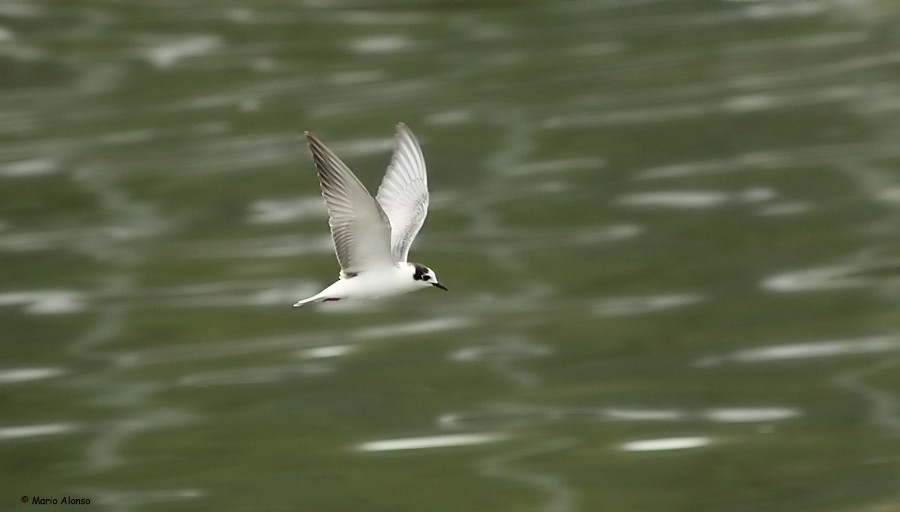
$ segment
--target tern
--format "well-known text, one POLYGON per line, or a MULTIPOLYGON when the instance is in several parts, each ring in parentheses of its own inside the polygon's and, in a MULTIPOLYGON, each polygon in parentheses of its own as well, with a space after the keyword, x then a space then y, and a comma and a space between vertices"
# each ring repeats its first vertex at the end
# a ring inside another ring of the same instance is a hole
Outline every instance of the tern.
POLYGON ((399 295, 430 287, 448 290, 438 280, 434 271, 424 265, 407 261, 410 248, 426 218, 429 200, 425 162, 419 143, 409 128, 400 122, 396 130, 394 152, 375 199, 349 168, 317 138, 306 131, 305 137, 317 170, 317 175, 327 211, 337 259, 341 269, 338 280, 314 296, 296 302, 293 307, 299 307, 312 303, 350 299, 374 299, 399 295))

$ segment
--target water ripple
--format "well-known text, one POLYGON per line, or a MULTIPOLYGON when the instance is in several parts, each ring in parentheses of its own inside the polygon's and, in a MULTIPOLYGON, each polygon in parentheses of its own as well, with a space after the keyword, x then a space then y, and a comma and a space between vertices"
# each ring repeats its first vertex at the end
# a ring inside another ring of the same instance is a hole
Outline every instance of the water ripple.
POLYGON ((177 380, 177 384, 185 386, 197 386, 201 387, 258 384, 264 384, 297 379, 322 376, 333 372, 335 368, 331 365, 316 363, 305 363, 294 365, 278 365, 196 373, 184 376, 177 380))
POLYGON ((81 430, 78 424, 70 423, 51 423, 49 424, 28 425, 18 426, 0 427, 0 440, 9 440, 26 438, 38 436, 57 435, 71 433, 81 430))
POLYGON ((356 449, 366 452, 395 451, 400 450, 411 450, 478 445, 503 441, 509 438, 508 434, 496 433, 472 433, 468 434, 460 434, 378 440, 361 443, 356 449))
POLYGON ((632 452, 661 451, 692 449, 709 446, 713 442, 711 438, 704 436, 695 436, 693 437, 679 437, 637 440, 622 443, 620 446, 621 451, 632 452))
POLYGON ((64 369, 59 368, 41 367, 36 367, 32 368, 19 368, 0 370, 0 384, 7 384, 25 382, 50 378, 58 377, 67 373, 64 369))
POLYGON ((775 361, 810 359, 891 352, 900 350, 900 335, 896 334, 860 338, 772 345, 739 350, 726 355, 705 357, 695 361, 694 365, 699 367, 712 366, 727 363, 757 363, 775 361))

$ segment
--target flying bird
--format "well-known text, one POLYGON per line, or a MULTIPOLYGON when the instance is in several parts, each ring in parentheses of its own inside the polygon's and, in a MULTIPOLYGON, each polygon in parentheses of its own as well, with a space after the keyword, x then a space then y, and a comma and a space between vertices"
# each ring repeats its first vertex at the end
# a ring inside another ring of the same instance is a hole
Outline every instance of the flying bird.
POLYGON ((405 124, 397 124, 394 152, 390 164, 374 198, 349 168, 317 138, 306 131, 305 137, 313 158, 327 211, 337 259, 341 268, 338 280, 316 295, 296 302, 293 307, 299 307, 312 303, 350 299, 373 299, 399 295, 430 287, 448 290, 438 280, 434 271, 424 265, 407 261, 410 248, 426 217, 429 203, 426 169, 423 154, 416 138, 405 124))

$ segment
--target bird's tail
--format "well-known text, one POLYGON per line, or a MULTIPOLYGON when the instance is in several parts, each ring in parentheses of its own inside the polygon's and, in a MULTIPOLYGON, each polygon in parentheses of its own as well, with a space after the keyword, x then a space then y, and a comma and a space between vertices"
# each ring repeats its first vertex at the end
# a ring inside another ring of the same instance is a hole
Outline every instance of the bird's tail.
POLYGON ((298 308, 308 304, 319 303, 325 301, 325 297, 321 297, 317 295, 297 302, 292 307, 298 308))

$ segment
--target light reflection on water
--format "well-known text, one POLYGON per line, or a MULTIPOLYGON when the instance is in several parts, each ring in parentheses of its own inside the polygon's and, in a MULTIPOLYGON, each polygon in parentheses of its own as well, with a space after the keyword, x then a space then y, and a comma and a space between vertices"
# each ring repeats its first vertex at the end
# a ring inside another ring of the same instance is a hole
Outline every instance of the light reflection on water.
POLYGON ((14 426, 0 427, 0 440, 10 440, 40 436, 64 434, 74 432, 78 430, 78 426, 73 424, 65 423, 56 423, 52 424, 31 425, 23 426, 14 426))
POLYGON ((728 362, 753 363, 800 359, 810 359, 874 353, 892 352, 900 350, 900 334, 887 335, 845 340, 832 340, 790 344, 772 345, 739 350, 724 356, 714 356, 701 359, 696 362, 696 366, 710 366, 728 362))
POLYGON ((0 370, 0 384, 8 384, 57 377, 65 374, 67 372, 60 368, 48 368, 19 368, 0 370))
POLYGON ((566 424, 571 422, 600 423, 608 422, 655 423, 689 422, 694 423, 701 421, 726 424, 768 423, 793 419, 802 415, 799 410, 786 407, 724 407, 696 411, 668 408, 661 409, 613 407, 583 407, 575 408, 514 404, 508 404, 488 407, 481 410, 450 413, 442 415, 436 423, 443 428, 453 429, 468 428, 503 428, 518 429, 532 427, 539 424, 566 424))
POLYGON ((863 263, 841 266, 831 266, 788 272, 773 276, 766 279, 761 283, 761 287, 770 291, 784 293, 866 287, 876 287, 900 283, 900 278, 896 269, 900 268, 900 262, 896 261, 863 263))
POLYGON ((0 306, 22 306, 24 311, 31 314, 69 314, 83 311, 88 308, 79 292, 59 290, 48 290, 44 291, 25 291, 0 293, 0 306))
POLYGON ((358 447, 359 451, 370 452, 451 447, 460 446, 466 446, 490 443, 506 440, 508 436, 503 434, 489 433, 479 433, 475 434, 461 434, 412 438, 379 440, 362 443, 358 447))
POLYGON ((709 446, 712 442, 711 438, 699 436, 697 437, 687 437, 667 438, 639 440, 622 443, 621 447, 622 451, 631 452, 661 451, 676 450, 681 450, 709 446))
POLYGON ((701 4, 587 1, 528 4, 403 5, 384 10, 354 2, 263 3, 227 8, 204 1, 82 4, 45 0, 0 3, 0 262, 0 296, 5 358, 0 371, 0 474, 11 491, 59 495, 79 491, 107 510, 159 509, 183 502, 195 510, 258 510, 260 494, 292 508, 353 510, 364 500, 375 508, 415 510, 617 510, 656 509, 876 510, 895 503, 898 408, 898 237, 898 40, 888 28, 900 13, 888 2, 727 1, 701 4), (424 145, 433 193, 430 217, 414 254, 453 284, 450 294, 418 294, 380 303, 337 303, 298 312, 289 304, 316 291, 336 275, 321 199, 300 133, 319 132, 373 190, 389 158, 391 126, 401 120, 413 127, 424 145), (446 483, 491 492, 449 494, 446 483), (672 460, 686 476, 673 481, 672 460))

